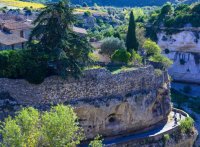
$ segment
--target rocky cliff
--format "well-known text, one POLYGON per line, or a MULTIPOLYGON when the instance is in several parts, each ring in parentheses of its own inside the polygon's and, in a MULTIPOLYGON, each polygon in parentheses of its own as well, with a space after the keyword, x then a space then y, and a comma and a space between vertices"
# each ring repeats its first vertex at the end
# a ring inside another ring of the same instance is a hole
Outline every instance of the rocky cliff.
POLYGON ((188 82, 200 83, 200 32, 200 28, 185 28, 181 29, 169 30, 171 31, 163 29, 162 31, 157 34, 158 40, 158 44, 162 49, 164 54, 172 60, 174 61, 174 63, 169 69, 169 73, 172 77, 174 80, 188 82))
POLYGON ((127 71, 114 74, 105 69, 98 69, 86 71, 84 72, 83 77, 78 80, 71 79, 67 80, 64 80, 57 77, 49 77, 41 85, 34 85, 29 83, 24 80, 4 79, 0 79, 0 95, 1 99, 0 101, 1 117, 5 116, 5 115, 20 109, 20 105, 27 106, 33 106, 43 110, 48 109, 50 105, 59 103, 70 104, 74 107, 79 119, 80 125, 84 128, 87 138, 92 138, 98 134, 102 134, 104 136, 112 136, 129 133, 129 132, 146 130, 159 122, 166 120, 168 115, 171 110, 169 91, 168 84, 169 84, 168 75, 165 71, 162 75, 156 76, 153 67, 149 66, 148 67, 134 68, 130 69, 127 71))

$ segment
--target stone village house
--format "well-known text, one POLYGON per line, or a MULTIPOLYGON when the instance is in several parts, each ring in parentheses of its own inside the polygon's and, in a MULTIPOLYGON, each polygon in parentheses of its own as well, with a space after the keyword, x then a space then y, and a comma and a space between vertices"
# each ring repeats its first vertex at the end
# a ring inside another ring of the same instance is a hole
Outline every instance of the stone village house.
POLYGON ((31 25, 31 22, 24 20, 26 21, 19 21, 12 19, 4 20, 0 18, 0 50, 12 49, 23 48, 24 48, 25 41, 26 42, 27 42, 32 28, 33 28, 33 25, 31 25))

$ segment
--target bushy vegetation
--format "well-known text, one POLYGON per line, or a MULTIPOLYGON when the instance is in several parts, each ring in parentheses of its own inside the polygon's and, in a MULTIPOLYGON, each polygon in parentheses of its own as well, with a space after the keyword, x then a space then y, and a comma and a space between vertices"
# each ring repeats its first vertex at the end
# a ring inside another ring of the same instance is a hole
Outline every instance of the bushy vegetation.
POLYGON ((170 138, 169 134, 164 134, 163 139, 165 143, 169 140, 170 140, 170 138))
POLYGON ((159 54, 152 56, 148 59, 153 62, 157 62, 160 63, 163 69, 167 69, 168 67, 172 65, 173 62, 168 58, 160 54, 159 54))
POLYGON ((46 58, 44 54, 43 58, 42 56, 41 59, 43 62, 37 61, 32 54, 30 50, 6 50, 4 51, 0 51, 0 77, 3 78, 24 78, 30 82, 33 83, 37 84, 42 82, 47 75, 48 77, 48 69, 46 64, 45 63, 46 58))
POLYGON ((156 42, 151 41, 153 40, 148 39, 144 42, 143 47, 145 49, 147 56, 148 57, 156 55, 161 53, 161 49, 160 48, 156 43, 156 42))
POLYGON ((150 18, 149 22, 155 27, 156 26, 161 26, 163 23, 165 27, 180 28, 187 26, 199 27, 200 25, 200 18, 199 20, 200 15, 199 11, 200 7, 200 3, 192 4, 194 5, 182 4, 178 5, 174 7, 171 3, 167 3, 159 10, 154 11, 151 15, 150 18))
POLYGON ((133 51, 132 54, 131 59, 133 63, 134 64, 139 65, 137 64, 142 64, 143 57, 140 55, 135 51, 133 51))
POLYGON ((149 61, 159 63, 162 69, 167 69, 173 62, 169 59, 161 54, 161 50, 160 48, 156 43, 149 39, 148 39, 144 42, 143 47, 146 52, 146 55, 149 61))
POLYGON ((100 136, 97 136, 94 140, 90 142, 89 147, 103 147, 103 142, 100 136))
POLYGON ((194 125, 194 121, 191 117, 187 117, 187 118, 183 120, 180 122, 180 126, 181 132, 186 133, 190 133, 194 125))
POLYGON ((130 60, 131 54, 124 49, 118 49, 120 50, 116 50, 112 56, 111 58, 112 62, 124 63, 128 63, 130 60))
POLYGON ((73 77, 78 78, 81 74, 83 69, 90 61, 89 53, 91 52, 92 48, 88 41, 72 31, 70 27, 75 20, 72 8, 68 6, 68 1, 67 0, 45 7, 38 17, 34 22, 36 26, 32 31, 27 45, 27 49, 23 50, 16 50, 0 51, 0 77, 13 78, 26 78, 29 82, 37 84, 42 83, 46 76, 54 75, 58 75, 64 78, 73 77))
POLYGON ((108 55, 110 58, 111 56, 116 50, 121 49, 125 49, 125 45, 124 41, 117 38, 111 37, 107 37, 109 38, 105 38, 102 42, 101 47, 101 53, 104 54, 108 55))
MULTIPOLYGON (((18 147, 25 146, 38 147, 36 146, 45 147, 54 147, 69 146, 69 147, 78 145, 84 139, 84 135, 83 130, 79 125, 77 121, 77 117, 73 110, 70 106, 59 105, 51 108, 50 112, 39 112, 38 110, 31 107, 27 108, 24 108, 20 111, 17 114, 14 118, 8 117, 5 122, 1 122, 1 126, 0 133, 2 136, 2 141, 1 146, 8 147, 18 147)), ((100 138, 96 138, 93 142, 91 142, 92 147, 103 147, 102 142, 100 138)))
MULTIPOLYGON (((73 3, 78 4, 82 4, 83 2, 87 2, 88 5, 94 5, 95 3, 99 5, 106 6, 114 6, 121 7, 125 6, 123 7, 138 6, 160 6, 167 2, 167 0, 156 0, 152 1, 140 0, 133 0, 135 1, 126 0, 120 1, 122 0, 103 0, 105 1, 98 0, 94 0, 90 1, 86 0, 81 1, 77 0, 72 0, 73 3)), ((194 3, 194 0, 188 0, 185 2, 189 3, 187 2, 191 2, 193 1, 194 3)), ((178 1, 172 0, 171 2, 178 3, 176 2, 180 2, 178 1)), ((58 0, 54 0, 52 1, 56 1, 58 0)), ((183 2, 183 1, 179 1, 181 2, 183 2)))

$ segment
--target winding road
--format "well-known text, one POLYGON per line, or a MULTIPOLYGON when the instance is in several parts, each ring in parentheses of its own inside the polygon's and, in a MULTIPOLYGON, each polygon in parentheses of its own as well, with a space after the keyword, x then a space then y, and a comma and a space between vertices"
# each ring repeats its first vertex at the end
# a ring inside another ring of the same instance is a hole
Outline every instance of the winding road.
MULTIPOLYGON (((159 125, 155 128, 146 132, 139 133, 133 134, 127 135, 129 136, 124 136, 113 138, 108 138, 104 139, 103 143, 105 146, 109 146, 113 144, 124 143, 122 142, 127 142, 139 139, 144 139, 144 138, 156 136, 163 133, 168 131, 174 128, 178 125, 180 124, 180 120, 182 120, 186 118, 186 117, 179 113, 176 113, 176 116, 174 110, 169 114, 168 121, 166 124, 159 125), (175 115, 177 119, 177 122, 179 123, 175 123, 174 115, 175 115)), ((80 147, 86 147, 89 145, 87 144, 84 144, 80 145, 80 147)))

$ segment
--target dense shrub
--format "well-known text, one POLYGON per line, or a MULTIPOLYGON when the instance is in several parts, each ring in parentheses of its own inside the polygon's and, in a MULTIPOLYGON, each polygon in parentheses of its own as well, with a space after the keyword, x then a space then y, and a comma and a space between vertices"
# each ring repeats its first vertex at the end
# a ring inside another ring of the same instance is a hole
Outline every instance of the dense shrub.
POLYGON ((159 69, 155 69, 155 71, 154 71, 156 76, 161 76, 162 75, 162 71, 159 69))
POLYGON ((7 50, 5 51, 0 51, 0 77, 9 78, 24 78, 30 82, 33 83, 38 84, 42 82, 47 75, 47 71, 48 71, 47 67, 47 63, 45 60, 45 56, 38 58, 30 53, 32 52, 28 50, 7 50))
POLYGON ((185 118, 187 119, 181 121, 180 124, 180 126, 181 132, 186 133, 190 133, 192 129, 194 124, 194 120, 190 117, 185 118))
POLYGON ((149 59, 150 61, 155 62, 159 62, 161 65, 163 69, 165 69, 172 65, 173 62, 171 60, 164 56, 160 54, 156 54, 158 55, 151 56, 149 59))
POLYGON ((100 136, 97 136, 97 138, 96 136, 94 140, 90 142, 89 147, 103 147, 103 141, 102 141, 100 136))
POLYGON ((115 51, 111 58, 111 59, 113 62, 117 62, 128 63, 130 60, 131 54, 125 50, 124 49, 120 49, 120 50, 115 51))
POLYGON ((148 57, 162 53, 161 52, 161 51, 160 47, 156 44, 156 42, 151 41, 153 40, 148 39, 144 42, 143 47, 146 51, 147 55, 147 57, 148 57))
POLYGON ((132 56, 133 57, 131 57, 134 64, 141 64, 142 62, 142 56, 141 56, 135 51, 133 51, 132 56))
POLYGON ((200 3, 199 3, 195 5, 194 5, 192 9, 192 12, 198 14, 200 14, 200 3))
POLYGON ((83 130, 79 126, 77 121, 77 117, 73 110, 73 108, 69 106, 57 105, 59 106, 52 107, 50 111, 48 112, 41 113, 37 110, 33 108, 25 108, 20 111, 14 118, 8 117, 5 121, 1 126, 0 134, 2 135, 2 140, 1 145, 7 147, 11 147, 32 146, 32 147, 39 146, 53 147, 55 146, 59 147, 64 146, 75 146, 81 142, 84 138, 83 130))
POLYGON ((4 51, 0 51, 0 77, 15 78, 21 77, 23 76, 25 71, 24 66, 24 55, 22 51, 20 50, 6 50, 4 51))
POLYGON ((165 143, 169 140, 170 140, 170 138, 169 134, 164 134, 163 139, 165 143))
POLYGON ((185 4, 181 4, 176 7, 173 12, 173 7, 169 4, 167 4, 162 7, 160 12, 153 12, 150 17, 149 21, 152 25, 151 29, 156 28, 157 28, 157 32, 159 27, 164 25, 166 27, 177 28, 181 28, 187 26, 199 27, 200 25, 200 18, 199 20, 200 14, 200 3, 198 3, 193 6, 192 6, 185 4))
POLYGON ((120 39, 112 37, 107 37, 109 38, 105 38, 102 42, 101 49, 101 53, 111 56, 115 51, 121 49, 125 49, 125 45, 124 41, 120 40, 120 39))

